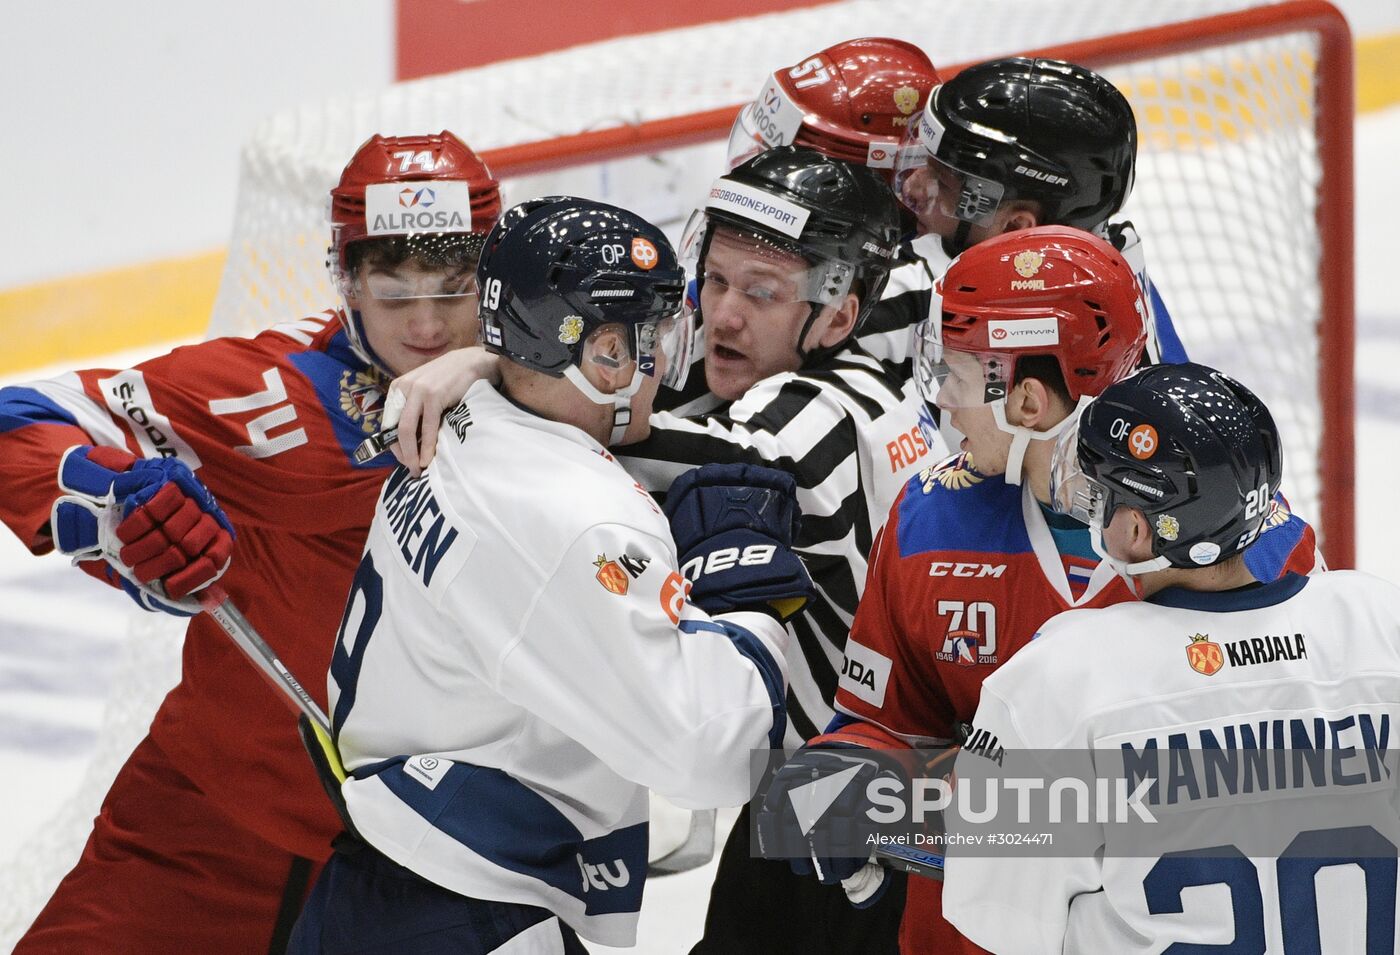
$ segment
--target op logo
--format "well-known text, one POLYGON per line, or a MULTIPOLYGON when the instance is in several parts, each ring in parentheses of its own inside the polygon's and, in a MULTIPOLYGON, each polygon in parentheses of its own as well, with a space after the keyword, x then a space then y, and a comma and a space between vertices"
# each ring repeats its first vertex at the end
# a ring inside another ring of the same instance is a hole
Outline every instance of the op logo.
POLYGON ((1224 663, 1221 647, 1216 643, 1209 640, 1208 635, 1198 634, 1190 636, 1190 642, 1186 649, 1189 664, 1193 670, 1207 676, 1213 675, 1221 669, 1224 663))

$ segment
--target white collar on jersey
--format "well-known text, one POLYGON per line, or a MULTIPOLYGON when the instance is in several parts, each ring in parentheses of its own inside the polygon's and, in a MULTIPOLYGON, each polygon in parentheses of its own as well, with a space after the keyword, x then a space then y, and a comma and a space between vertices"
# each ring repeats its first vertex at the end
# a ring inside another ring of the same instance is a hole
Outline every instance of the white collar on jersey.
POLYGON ((1024 522, 1032 548, 1044 576, 1064 602, 1071 608, 1084 606, 1119 576, 1115 569, 1108 561, 1101 561, 1094 569, 1083 593, 1077 600, 1073 597, 1062 559, 1038 501, 1028 486, 1021 487, 1021 499, 1024 522))

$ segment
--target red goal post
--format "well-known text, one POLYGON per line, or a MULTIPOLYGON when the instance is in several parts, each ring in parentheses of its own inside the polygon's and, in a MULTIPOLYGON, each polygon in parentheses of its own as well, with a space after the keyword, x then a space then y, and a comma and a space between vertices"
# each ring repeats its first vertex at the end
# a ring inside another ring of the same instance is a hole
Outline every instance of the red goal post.
MULTIPOLYGON (((1189 54, 1215 45, 1310 32, 1319 37, 1315 71, 1315 138, 1325 199, 1318 200, 1315 213, 1319 244, 1320 317, 1315 327, 1318 339, 1320 426, 1320 514, 1304 514, 1319 526, 1331 567, 1355 566, 1354 465, 1354 294, 1353 167, 1354 79, 1352 37, 1342 13, 1324 0, 1294 1, 1026 51, 1026 55, 1064 59, 1098 69, 1177 54, 1189 54)), ((597 162, 685 147, 725 137, 742 102, 710 110, 488 150, 483 155, 502 177, 537 174, 587 161, 597 162)), ((945 81, 975 61, 938 67, 945 81)), ((1147 235, 1150 270, 1152 237, 1147 235)))

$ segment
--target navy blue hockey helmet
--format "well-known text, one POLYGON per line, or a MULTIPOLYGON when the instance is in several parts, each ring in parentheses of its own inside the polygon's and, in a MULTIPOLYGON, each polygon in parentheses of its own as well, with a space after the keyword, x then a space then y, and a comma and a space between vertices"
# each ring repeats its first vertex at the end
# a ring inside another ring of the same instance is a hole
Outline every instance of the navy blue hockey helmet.
POLYGON ((1057 506, 1096 527, 1106 526, 1120 506, 1139 509, 1153 526, 1154 566, 1131 571, 1140 572, 1165 566, 1193 568, 1216 564, 1246 549, 1261 532, 1282 479, 1282 449, 1273 417, 1259 399, 1239 382, 1207 366, 1190 363, 1154 365, 1108 388, 1084 410, 1076 428, 1066 432, 1056 450, 1052 471, 1057 506), (1082 480, 1075 484, 1074 471, 1082 471, 1082 480))
MULTIPOLYGON (((581 383, 578 372, 589 337, 600 327, 616 322, 631 327, 631 357, 638 362, 638 374, 656 375, 659 356, 664 355, 663 384, 678 387, 688 367, 689 335, 680 314, 686 278, 666 237, 658 228, 631 212, 605 203, 572 197, 547 197, 528 201, 507 210, 485 240, 477 272, 483 345, 490 351, 533 370, 581 383)), ((608 401, 632 394, 641 378, 635 378, 631 389, 606 397, 608 401)), ((584 381, 580 386, 592 400, 603 402, 584 381)))

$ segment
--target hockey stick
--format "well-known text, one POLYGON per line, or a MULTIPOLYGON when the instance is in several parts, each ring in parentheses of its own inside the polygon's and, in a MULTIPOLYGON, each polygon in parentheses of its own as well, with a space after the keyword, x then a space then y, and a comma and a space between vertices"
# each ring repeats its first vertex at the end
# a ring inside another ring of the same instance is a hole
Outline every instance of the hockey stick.
POLYGON ((943 877, 943 857, 907 846, 892 845, 877 847, 874 851, 874 861, 869 862, 851 876, 840 883, 851 903, 859 906, 875 895, 884 882, 886 869, 898 870, 941 881, 943 877))
POLYGON ((295 677, 280 660, 272 649, 218 584, 213 584, 196 594, 202 610, 212 617, 275 689, 279 691, 292 708, 309 719, 320 736, 330 739, 330 725, 328 717, 295 677))

